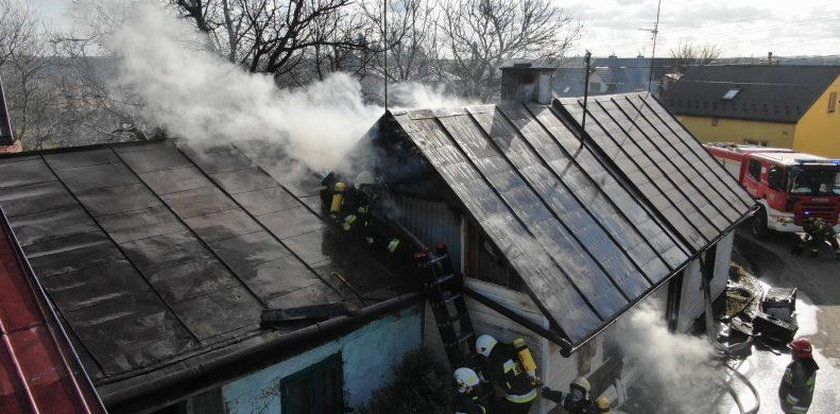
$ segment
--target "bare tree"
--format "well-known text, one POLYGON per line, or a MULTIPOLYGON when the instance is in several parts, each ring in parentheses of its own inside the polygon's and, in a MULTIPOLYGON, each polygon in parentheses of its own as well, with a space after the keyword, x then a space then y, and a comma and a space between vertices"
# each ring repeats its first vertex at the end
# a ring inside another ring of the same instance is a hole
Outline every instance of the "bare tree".
POLYGON ((387 2, 388 10, 388 27, 384 27, 383 2, 375 0, 370 0, 362 3, 361 11, 374 28, 374 41, 378 46, 375 50, 375 59, 370 63, 374 72, 380 76, 385 76, 385 53, 387 53, 388 70, 387 75, 391 81, 413 81, 426 82, 440 80, 439 33, 436 20, 439 15, 437 4, 427 0, 394 0, 387 2))
POLYGON ((53 88, 49 85, 46 70, 49 62, 46 56, 46 44, 43 37, 42 25, 37 12, 32 6, 11 0, 0 0, 0 69, 6 90, 9 113, 16 137, 27 147, 40 147, 44 141, 50 137, 58 124, 51 116, 56 108, 58 97, 53 88))
POLYGON ((169 0, 171 5, 184 17, 190 20, 197 29, 208 34, 213 44, 223 56, 252 72, 272 73, 278 80, 288 75, 294 77, 293 70, 310 59, 316 47, 338 50, 356 50, 364 47, 364 42, 357 37, 348 35, 351 24, 343 24, 343 20, 352 14, 342 12, 352 4, 354 0, 169 0), (337 29, 328 33, 323 29, 331 27, 337 29))
POLYGON ((462 94, 466 97, 489 101, 495 98, 500 90, 499 79, 499 66, 516 59, 536 60, 552 64, 561 58, 575 39, 580 35, 579 26, 566 11, 550 0, 522 0, 518 1, 498 0, 454 0, 445 3, 441 26, 443 40, 446 46, 445 53, 449 59, 446 70, 462 94))
POLYGON ((721 49, 717 45, 709 44, 703 44, 687 42, 682 42, 675 48, 670 50, 669 55, 674 62, 675 70, 680 74, 684 73, 691 66, 702 66, 709 65, 720 57, 722 53, 721 49))

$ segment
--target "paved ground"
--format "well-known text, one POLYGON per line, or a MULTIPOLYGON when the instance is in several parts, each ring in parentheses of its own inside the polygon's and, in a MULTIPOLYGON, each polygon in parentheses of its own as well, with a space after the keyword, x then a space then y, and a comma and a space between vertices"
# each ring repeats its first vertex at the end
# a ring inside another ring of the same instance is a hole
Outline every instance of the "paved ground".
MULTIPOLYGON (((791 239, 787 236, 778 234, 758 239, 746 231, 739 231, 735 247, 750 263, 753 270, 762 281, 773 286, 798 287, 800 293, 797 305, 797 318, 800 328, 798 335, 809 338, 816 347, 816 360, 821 368, 818 372, 816 397, 809 413, 818 414, 836 413, 840 403, 840 264, 827 248, 817 258, 790 255, 791 239)), ((791 361, 788 354, 777 355, 767 350, 757 349, 739 368, 760 391, 762 402, 761 414, 781 413, 776 392, 784 368, 791 361)), ((738 413, 728 397, 721 401, 721 413, 738 413)))

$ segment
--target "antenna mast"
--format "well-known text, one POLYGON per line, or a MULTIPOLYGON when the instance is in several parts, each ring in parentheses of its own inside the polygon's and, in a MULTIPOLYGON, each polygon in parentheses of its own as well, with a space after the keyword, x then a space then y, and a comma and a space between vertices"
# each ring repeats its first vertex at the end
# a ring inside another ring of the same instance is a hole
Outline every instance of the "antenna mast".
POLYGON ((387 17, 388 9, 388 0, 383 0, 384 39, 384 106, 386 113, 388 110, 388 50, 389 52, 388 37, 387 17))
POLYGON ((653 42, 652 51, 650 61, 650 67, 648 91, 649 95, 651 92, 652 83, 654 71, 654 61, 657 41, 657 37, 659 32, 660 16, 662 0, 659 0, 657 8, 656 21, 655 21, 653 30, 651 30, 653 42))
POLYGON ((585 129, 587 113, 587 106, 589 90, 589 80, 591 69, 591 52, 587 49, 584 57, 585 69, 585 80, 584 91, 583 112, 581 126, 581 138, 582 140, 585 133, 585 129))

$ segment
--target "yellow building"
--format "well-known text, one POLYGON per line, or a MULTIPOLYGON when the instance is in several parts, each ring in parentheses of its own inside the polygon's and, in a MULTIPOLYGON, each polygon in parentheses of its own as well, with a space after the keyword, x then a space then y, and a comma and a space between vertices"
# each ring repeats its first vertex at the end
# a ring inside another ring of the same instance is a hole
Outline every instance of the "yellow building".
POLYGON ((692 68, 678 81, 662 94, 661 101, 699 140, 707 142, 734 142, 787 148, 833 158, 840 158, 840 72, 840 66, 750 65, 725 65, 692 68))

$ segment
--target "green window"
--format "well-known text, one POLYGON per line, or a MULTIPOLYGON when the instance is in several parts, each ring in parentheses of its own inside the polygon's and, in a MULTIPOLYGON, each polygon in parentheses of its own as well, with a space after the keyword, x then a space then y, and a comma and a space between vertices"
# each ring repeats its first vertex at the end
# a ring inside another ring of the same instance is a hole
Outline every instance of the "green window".
POLYGON ((280 383, 282 407, 282 414, 340 414, 344 412, 342 360, 340 355, 335 355, 284 379, 280 383))

